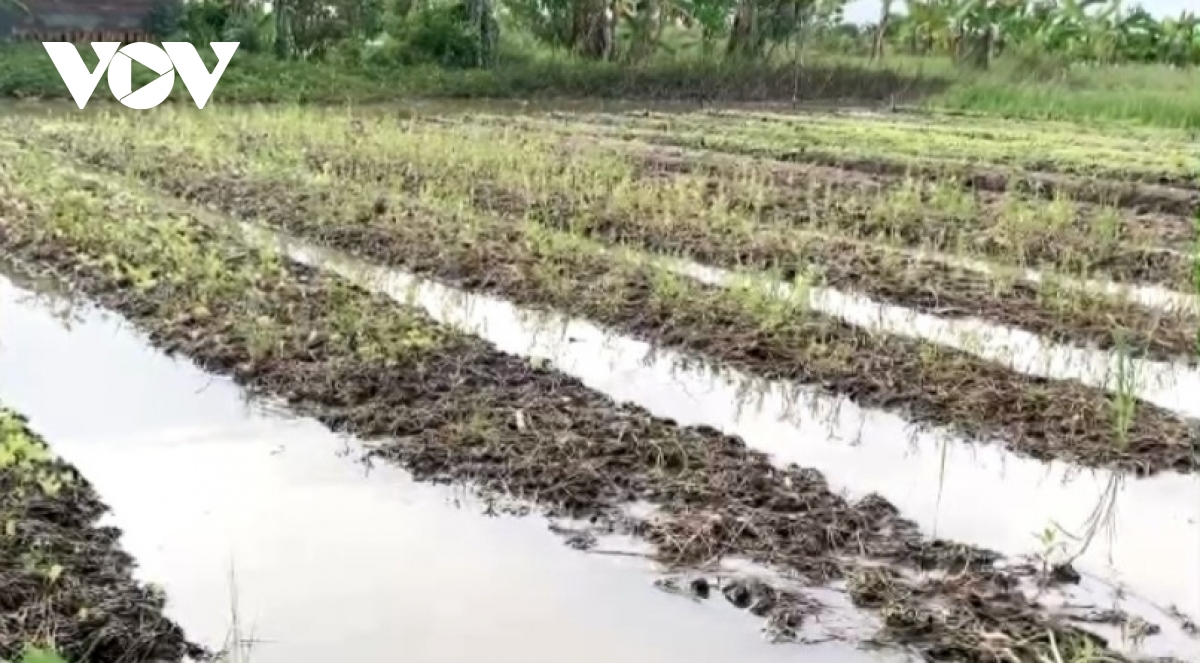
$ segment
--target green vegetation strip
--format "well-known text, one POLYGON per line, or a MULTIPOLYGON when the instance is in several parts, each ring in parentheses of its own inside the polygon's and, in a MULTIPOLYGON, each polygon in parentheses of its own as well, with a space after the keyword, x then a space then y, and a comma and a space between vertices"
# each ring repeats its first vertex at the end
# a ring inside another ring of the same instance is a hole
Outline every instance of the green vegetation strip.
POLYGON ((1200 205, 1200 196, 1195 179, 1188 180, 1185 175, 1152 177, 1121 172, 1102 177, 1018 169, 1013 167, 986 163, 901 157, 890 155, 867 156, 854 152, 813 149, 805 145, 787 146, 771 140, 745 137, 715 128, 686 132, 641 127, 636 116, 630 116, 624 122, 587 123, 573 116, 570 120, 516 119, 504 118, 498 122, 522 124, 535 132, 569 135, 585 134, 658 145, 693 148, 798 163, 816 164, 879 176, 890 179, 912 177, 955 179, 969 189, 999 192, 1017 192, 1045 197, 1066 196, 1079 201, 1115 205, 1141 211, 1187 216, 1200 205), (1160 180, 1164 179, 1179 186, 1163 185, 1160 180))
POLYGON ((1200 186, 1195 173, 1200 172, 1200 149, 1196 149, 1183 132, 1165 132, 1157 140, 1146 136, 1136 139, 1096 136, 1079 126, 1072 132, 1043 130, 1036 122, 1026 123, 1020 128, 939 130, 920 124, 890 122, 886 119, 858 116, 811 121, 803 115, 791 116, 737 113, 699 113, 681 114, 651 113, 643 114, 586 114, 568 117, 580 122, 693 138, 713 136, 747 145, 770 146, 787 150, 800 149, 833 158, 862 157, 952 165, 987 164, 1015 169, 1139 181, 1196 188, 1200 186))
POLYGON ((525 195, 570 195, 596 201, 613 194, 604 204, 640 214, 710 217, 734 215, 782 232, 791 227, 933 251, 948 251, 1005 263, 1125 281, 1161 283, 1178 288, 1190 266, 1186 257, 1195 233, 1190 218, 1134 215, 1125 210, 1061 198, 1050 202, 1018 195, 963 191, 956 181, 907 179, 886 187, 872 177, 831 168, 777 163, 606 140, 579 133, 567 144, 502 124, 432 120, 398 123, 389 118, 359 119, 344 113, 234 111, 215 122, 192 113, 162 114, 149 123, 102 122, 95 126, 40 122, 26 133, 44 133, 69 144, 74 132, 103 131, 109 143, 134 129, 139 142, 176 146, 215 141, 216 153, 203 148, 209 157, 247 152, 259 159, 298 161, 303 149, 306 163, 372 177, 420 174, 432 170, 451 187, 477 183, 484 179, 518 189, 537 188, 525 195), (355 141, 347 126, 359 124, 367 141, 355 141))
POLYGON ((69 663, 65 659, 51 649, 35 648, 27 648, 16 663, 69 663))
MULTIPOLYGON (((49 647, 73 661, 96 663, 155 663, 181 660, 184 656, 204 653, 186 641, 181 629, 163 615, 164 599, 160 592, 137 582, 133 576, 134 560, 119 548, 119 530, 96 524, 107 510, 91 486, 73 467, 53 456, 45 442, 28 427, 25 417, 0 405, 0 659, 50 663, 49 647)), ((0 201, 0 233, 8 229, 7 210, 10 200, 0 201)), ((0 185, 7 200, 9 190, 0 185)))
MULTIPOLYGON (((372 122, 366 129, 374 139, 368 150, 347 151, 347 131, 338 136, 322 132, 281 136, 263 125, 262 141, 253 151, 269 150, 272 159, 303 142, 311 161, 356 175, 375 177, 422 168, 446 168, 444 156, 408 146, 461 144, 449 155, 456 159, 454 173, 477 184, 483 175, 521 188, 537 181, 541 194, 585 196, 596 201, 603 190, 621 194, 606 205, 629 206, 631 194, 642 193, 641 203, 669 200, 675 204, 672 214, 712 218, 713 214, 737 214, 777 230, 792 227, 930 251, 958 253, 1008 264, 1126 282, 1158 283, 1179 288, 1189 268, 1187 252, 1195 233, 1189 218, 1157 214, 1137 214, 1120 208, 1057 197, 1050 201, 1021 194, 965 190, 956 178, 900 179, 886 184, 874 176, 823 166, 783 163, 598 138, 582 130, 565 144, 525 130, 515 133, 512 121, 430 119, 419 123, 372 122), (612 163, 620 155, 627 159, 623 181, 614 181, 612 163), (568 162, 574 171, 570 182, 552 182, 568 162), (527 156, 517 163, 501 155, 505 150, 527 156), (601 182, 589 182, 588 171, 603 173, 601 182)), ((264 122, 263 115, 251 113, 249 121, 229 136, 237 144, 245 140, 244 132, 264 122)), ((352 122, 349 117, 308 116, 308 122, 352 122)), ((662 209, 636 209, 641 216, 661 213, 662 209)))
MULTIPOLYGON (((420 312, 289 261, 272 250, 247 244, 239 231, 223 223, 206 223, 162 206, 135 191, 61 169, 53 156, 0 145, 0 246, 17 260, 69 281, 76 289, 129 318, 161 348, 185 354, 214 373, 229 374, 252 392, 278 396, 337 430, 387 439, 376 454, 402 463, 421 479, 470 482, 484 490, 537 501, 551 513, 588 519, 599 528, 641 534, 664 560, 687 564, 732 555, 786 568, 812 584, 844 578, 855 604, 879 610, 886 621, 882 639, 914 648, 928 660, 992 661, 998 633, 1007 652, 1021 660, 1095 655, 1105 643, 1049 616, 1017 590, 1020 576, 1033 568, 995 569, 995 554, 953 543, 923 539, 917 526, 876 495, 852 503, 831 491, 820 473, 791 466, 780 470, 736 439, 706 427, 680 427, 628 405, 619 405, 570 378, 433 323, 420 312), (657 505, 657 512, 646 518, 630 516, 623 507, 638 500, 657 505), (934 568, 954 573, 912 574, 934 568)), ((790 632, 814 606, 799 595, 754 582, 743 592, 776 629, 790 632)))
POLYGON ((553 230, 540 223, 481 213, 459 200, 428 192, 403 201, 379 196, 376 188, 341 179, 324 184, 313 179, 236 175, 177 170, 177 161, 159 171, 156 181, 180 197, 338 248, 467 288, 498 294, 525 306, 556 309, 604 323, 632 335, 720 360, 760 375, 815 384, 830 394, 848 396, 867 407, 896 408, 916 422, 947 426, 963 434, 987 440, 1002 439, 1015 450, 1043 458, 1059 458, 1096 466, 1111 465, 1148 473, 1169 468, 1190 471, 1196 466, 1197 423, 1136 399, 1131 410, 1099 390, 1068 381, 1034 378, 935 344, 867 331, 807 308, 807 293, 802 287, 794 298, 781 299, 757 286, 709 287, 649 264, 641 254, 613 251, 572 233, 553 230))
MULTIPOLYGON (((256 114, 228 117, 235 129, 219 130, 195 114, 181 114, 172 125, 102 121, 52 123, 43 128, 44 137, 30 142, 59 146, 92 165, 137 175, 180 195, 189 195, 190 184, 234 173, 323 173, 338 180, 375 182, 379 194, 438 195, 518 219, 531 215, 547 226, 618 244, 628 244, 725 268, 775 270, 789 280, 800 274, 811 283, 865 294, 884 302, 947 317, 979 317, 1032 331, 1055 341, 1096 346, 1164 360, 1192 357, 1198 320, 1194 314, 1156 311, 1127 298, 1081 292, 1048 278, 1038 285, 1013 276, 996 276, 930 259, 918 258, 870 243, 828 234, 798 232, 791 224, 762 221, 723 204, 718 190, 715 203, 704 179, 637 180, 622 157, 597 155, 572 162, 552 156, 544 143, 512 140, 465 131, 367 130, 363 126, 326 126, 319 115, 282 113, 273 126, 256 114)), ((1179 251, 1178 281, 1187 282, 1191 258, 1179 251)), ((1057 245, 1053 233, 1034 233, 1045 245, 1057 245)), ((1037 225, 1032 215, 1024 227, 1037 225)))

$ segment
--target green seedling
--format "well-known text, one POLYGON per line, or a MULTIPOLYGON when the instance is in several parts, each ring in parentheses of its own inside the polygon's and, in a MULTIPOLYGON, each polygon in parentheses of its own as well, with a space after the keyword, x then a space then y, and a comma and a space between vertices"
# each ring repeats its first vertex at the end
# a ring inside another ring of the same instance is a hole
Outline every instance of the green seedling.
POLYGON ((1135 416, 1138 401, 1136 393, 1137 379, 1136 372, 1137 364, 1132 357, 1122 334, 1118 330, 1116 342, 1117 348, 1115 352, 1116 370, 1114 390, 1112 397, 1112 407, 1115 444, 1122 451, 1128 447, 1130 429, 1135 416))
MULTIPOLYGON (((1194 217, 1193 228, 1193 233, 1195 236, 1192 261, 1192 276, 1193 286, 1196 297, 1197 306, 1200 307, 1200 210, 1197 211, 1194 217)), ((1196 354, 1200 358, 1200 326, 1198 326, 1196 332, 1196 354)), ((1200 310, 1196 312, 1200 315, 1200 310)))

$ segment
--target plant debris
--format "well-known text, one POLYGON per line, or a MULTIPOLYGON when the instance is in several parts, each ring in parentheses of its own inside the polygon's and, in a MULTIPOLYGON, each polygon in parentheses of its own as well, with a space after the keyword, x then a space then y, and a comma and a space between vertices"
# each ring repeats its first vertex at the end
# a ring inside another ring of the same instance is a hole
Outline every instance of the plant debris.
POLYGON ((0 660, 16 660, 27 647, 51 646, 69 661, 96 663, 160 663, 207 657, 205 650, 187 641, 181 629, 163 615, 165 599, 160 590, 137 582, 133 576, 134 560, 119 548, 119 529, 96 524, 107 510, 86 480, 72 466, 53 456, 43 440, 28 428, 26 418, 0 406, 0 540, 0 660))
MULTIPOLYGON (((838 578, 851 580, 855 602, 890 616, 882 638, 916 649, 929 661, 994 661, 1001 655, 1020 661, 1096 650, 1121 661, 1120 654, 1023 597, 1021 575, 995 567, 996 553, 928 538, 878 495, 851 502, 830 489, 821 473, 793 466, 781 469, 737 439, 704 426, 681 427, 632 405, 619 405, 572 378, 500 352, 487 343, 436 324, 416 310, 245 243, 235 229, 171 212, 131 190, 83 180, 59 169, 44 155, 8 152, 16 167, 0 171, 0 246, 21 263, 59 277, 100 304, 125 315, 163 349, 187 356, 211 372, 228 375, 255 394, 271 394, 338 430, 384 441, 374 455, 398 462, 424 481, 465 482, 486 493, 536 502, 548 513, 639 536, 653 545, 658 559, 681 566, 734 556, 785 570, 799 581, 817 586, 838 578), (652 517, 632 517, 625 505, 645 502, 657 507, 652 517), (864 580, 886 573, 865 592, 864 580)), ((778 586, 756 585, 728 589, 733 598, 777 626, 795 626, 802 597, 778 586)))

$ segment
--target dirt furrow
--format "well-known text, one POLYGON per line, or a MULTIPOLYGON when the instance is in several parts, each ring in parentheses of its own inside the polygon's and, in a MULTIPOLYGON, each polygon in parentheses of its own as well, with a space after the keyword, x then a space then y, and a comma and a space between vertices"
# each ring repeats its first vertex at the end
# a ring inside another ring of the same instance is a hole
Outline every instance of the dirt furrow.
MULTIPOLYGON (((567 137, 592 134, 655 145, 698 149, 792 163, 819 165, 876 176, 888 181, 918 177, 941 181, 954 180, 964 189, 997 192, 1014 192, 1046 198, 1064 196, 1079 201, 1128 208, 1136 212, 1192 216, 1200 206, 1200 192, 1194 188, 1181 188, 1159 183, 1048 172, 1031 171, 980 164, 925 161, 913 159, 856 156, 819 150, 760 147, 743 143, 715 132, 697 136, 686 136, 662 131, 632 130, 580 123, 526 122, 528 128, 535 131, 556 131, 567 137)), ((500 122, 521 126, 517 121, 500 122)))
MULTIPOLYGON (((800 275, 816 284, 861 293, 887 303, 949 318, 977 317, 1033 332, 1055 341, 1110 350, 1119 348, 1131 356, 1171 361, 1188 360, 1195 355, 1199 322, 1191 313, 1149 309, 1129 299, 1057 289, 1051 284, 1038 285, 1019 279, 1003 279, 962 267, 903 254, 874 244, 790 231, 786 226, 732 224, 716 225, 704 218, 663 217, 652 210, 614 210, 607 200, 578 202, 557 190, 514 189, 479 180, 470 185, 469 195, 455 182, 443 183, 409 167, 377 184, 380 197, 399 192, 416 195, 424 190, 441 189, 449 195, 467 196, 475 206, 515 218, 531 215, 549 227, 579 233, 615 244, 629 244, 726 268, 752 268, 778 271, 788 280, 800 275)), ((206 164, 175 153, 167 167, 165 154, 155 159, 155 148, 130 147, 125 155, 82 141, 59 144, 91 166, 137 175, 177 192, 190 181, 211 181, 206 164)), ((340 175, 346 182, 378 179, 378 170, 341 170, 340 175)), ((322 153, 311 154, 310 167, 319 172, 340 173, 322 153)))
MULTIPOLYGON (((67 660, 100 663, 167 663, 207 654, 203 649, 188 642, 181 628, 164 616, 165 599, 160 593, 134 579, 135 561, 120 548, 120 530, 97 524, 108 510, 87 480, 74 467, 54 456, 44 440, 28 427, 28 421, 18 413, 0 406, 0 552, 0 660, 17 661, 25 647, 51 647, 67 660)), ((0 229, 6 225, 4 203, 0 203, 0 229)))
MULTIPOLYGON (((634 533, 653 543, 662 559, 684 564, 735 555, 785 568, 812 584, 845 578, 855 603, 881 611, 887 628, 880 638, 917 650, 929 661, 990 661, 1003 654, 1030 660, 1049 653, 1051 637, 1064 655, 1105 646, 1103 641, 1051 618, 1017 589, 1028 567, 998 570, 995 553, 921 537, 917 526, 876 495, 852 503, 831 491, 820 473, 798 468, 777 469, 738 439, 704 427, 679 427, 631 405, 618 405, 574 379, 495 350, 491 345, 434 324, 419 312, 243 243, 236 231, 163 208, 137 193, 57 170, 48 158, 8 153, 15 168, 0 172, 0 246, 22 263, 39 267, 135 322, 160 347, 187 356, 214 373, 227 374, 253 392, 278 396, 336 429, 385 440, 379 456, 399 462, 425 480, 467 482, 490 494, 534 500, 551 513, 589 519, 598 530, 634 533), (638 499, 659 506, 658 514, 643 518, 630 515, 624 506, 638 499), (912 575, 916 571, 952 567, 954 574, 912 575)), ((777 630, 791 631, 817 608, 802 596, 761 586, 752 601, 777 630)))
POLYGON ((399 200, 379 198, 369 189, 348 184, 319 188, 285 180, 191 174, 172 181, 164 175, 156 183, 178 197, 383 262, 475 290, 498 294, 523 305, 561 310, 611 325, 633 335, 727 362, 760 375, 803 381, 871 407, 898 409, 914 421, 943 425, 978 439, 1004 439, 1013 449, 1045 459, 1060 458, 1091 465, 1114 465, 1142 473, 1168 468, 1190 471, 1196 466, 1200 431, 1197 422, 1140 402, 1132 421, 1115 427, 1115 408, 1104 392, 1072 382, 1025 376, 967 354, 920 341, 872 333, 803 307, 777 307, 743 291, 706 286, 570 242, 571 234, 558 236, 538 225, 500 218, 434 211, 399 200))

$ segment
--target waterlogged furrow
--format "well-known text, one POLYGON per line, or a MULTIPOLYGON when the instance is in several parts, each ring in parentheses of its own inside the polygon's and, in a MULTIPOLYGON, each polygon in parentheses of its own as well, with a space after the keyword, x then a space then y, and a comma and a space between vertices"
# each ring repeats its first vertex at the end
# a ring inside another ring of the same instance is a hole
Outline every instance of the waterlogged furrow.
POLYGON ((56 143, 90 164, 138 175, 177 193, 186 193, 189 181, 212 179, 212 171, 303 172, 307 169, 330 172, 338 180, 376 181, 383 205, 388 194, 439 195, 519 219, 529 215, 551 228, 574 232, 610 243, 629 244, 726 268, 748 267, 782 271, 789 279, 795 274, 822 286, 864 293, 880 301, 946 317, 980 317, 1036 333, 1057 342, 1088 344, 1161 360, 1192 356, 1196 346, 1195 331, 1200 321, 1188 313, 1155 311, 1131 300, 1015 279, 1007 280, 970 269, 836 236, 798 233, 786 226, 763 223, 717 211, 709 213, 660 206, 668 195, 679 199, 678 189, 643 190, 624 207, 600 193, 604 178, 620 174, 604 172, 589 186, 578 181, 585 172, 573 170, 551 180, 525 185, 498 185, 442 163, 423 171, 422 164, 407 163, 399 172, 391 167, 386 152, 374 159, 346 155, 348 163, 331 163, 332 153, 314 154, 297 144, 253 151, 253 156, 224 154, 221 158, 183 148, 106 137, 101 123, 60 137, 56 143))
MULTIPOLYGON (((977 319, 952 320, 915 312, 905 308, 883 305, 856 294, 821 288, 805 288, 798 293, 795 285, 759 279, 761 287, 778 297, 787 299, 807 295, 808 306, 863 328, 920 339, 972 354, 1024 374, 1062 380, 1072 380, 1110 392, 1115 396, 1132 394, 1143 400, 1200 421, 1200 402, 1193 397, 1200 389, 1200 370, 1188 365, 1133 360, 1122 353, 1105 352, 1046 343, 1035 335, 1020 330, 993 325, 977 319)), ((678 271, 708 283, 727 285, 746 281, 746 275, 685 262, 666 263, 678 271)))
POLYGON ((119 546, 117 530, 97 524, 108 510, 86 479, 71 466, 56 457, 18 412, 0 406, 0 544, 0 660, 16 661, 28 647, 56 651, 70 661, 90 661, 96 663, 171 663, 205 653, 187 641, 181 629, 163 615, 165 597, 134 579, 134 562, 119 546))
MULTIPOLYGON (((255 225, 242 224, 248 238, 280 248, 299 261, 337 273, 407 303, 415 302, 439 321, 488 339, 507 351, 549 360, 553 366, 618 399, 641 404, 655 413, 689 425, 708 425, 744 438, 754 448, 769 452, 776 464, 798 463, 818 468, 855 495, 877 491, 942 536, 1022 555, 1030 550, 1030 523, 1055 523, 1075 541, 1073 550, 1059 550, 1086 577, 1103 579, 1097 595, 1071 598, 1072 605, 1122 604, 1118 596, 1138 596, 1170 612, 1172 605, 1193 616, 1200 608, 1200 569, 1190 574, 1190 560, 1200 553, 1200 541, 1192 542, 1190 526, 1200 515, 1200 486, 1195 476, 1171 473, 1130 482, 1121 472, 1100 471, 1083 473, 1066 463, 1049 464, 1014 456, 1002 448, 976 446, 937 430, 913 431, 909 423, 891 413, 863 410, 847 399, 829 396, 792 382, 764 380, 688 358, 555 311, 532 311, 486 294, 470 293, 393 268, 385 267, 255 225), (1101 530, 1113 536, 1104 540, 1088 535, 1101 530)), ((1182 651, 1200 651, 1184 634, 1179 644, 1151 643, 1145 654, 1190 656, 1182 651)), ((1164 628, 1165 641, 1176 618, 1153 609, 1138 614, 1164 628)))
POLYGON ((806 296, 781 300, 754 284, 730 288, 704 285, 633 253, 615 252, 573 234, 548 230, 540 224, 475 213, 462 205, 415 204, 377 199, 372 188, 342 182, 333 187, 300 180, 192 175, 175 186, 177 195, 216 209, 424 275, 500 295, 524 306, 555 308, 613 326, 623 332, 728 362, 756 374, 811 383, 829 392, 853 398, 864 406, 897 409, 917 422, 943 425, 979 439, 1002 439, 1014 449, 1041 458, 1064 458, 1091 465, 1110 465, 1148 473, 1171 467, 1189 472, 1195 466, 1196 422, 1125 395, 1129 402, 1119 408, 1103 391, 1072 382, 1024 376, 969 354, 924 341, 878 334, 809 308, 806 296))
MULTIPOLYGON (((590 555, 562 546, 553 531, 579 524, 543 519, 486 518, 497 506, 453 486, 422 485, 391 463, 363 464, 361 445, 269 401, 248 402, 240 387, 148 347, 145 337, 124 320, 59 291, 52 279, 29 280, 0 261, 0 401, 19 404, 55 449, 85 474, 112 509, 125 548, 169 598, 168 612, 192 638, 218 648, 225 645, 256 663, 393 661, 401 650, 406 661, 444 661, 449 646, 463 657, 536 663, 682 660, 694 663, 793 663, 797 648, 762 642, 752 614, 740 614, 721 593, 753 589, 757 567, 709 569, 664 578, 639 557, 646 547, 620 537, 600 537, 590 555), (681 596, 670 596, 649 582, 657 575, 660 582, 675 581, 681 596), (476 619, 446 619, 466 607, 476 619), (707 600, 691 587, 713 590, 707 600)), ((798 635, 805 638, 869 637, 880 625, 838 593, 821 589, 820 598, 829 600, 819 622, 806 622, 798 635)), ((804 648, 811 663, 913 663, 915 656, 856 651, 852 640, 804 648)), ((1132 609, 1169 630, 1171 617, 1132 609)))
POLYGON ((911 180, 887 187, 869 176, 855 178, 837 169, 718 157, 703 152, 659 148, 579 136, 565 144, 528 131, 513 131, 513 123, 492 126, 435 119, 401 123, 311 112, 287 116, 241 111, 225 115, 223 123, 181 112, 149 125, 144 122, 41 123, 28 133, 42 133, 65 143, 100 130, 106 153, 131 149, 122 139, 200 153, 207 157, 252 158, 274 164, 299 164, 360 177, 431 181, 449 187, 473 186, 484 181, 537 196, 566 196, 587 201, 603 200, 606 206, 645 218, 664 215, 702 219, 706 225, 722 225, 737 217, 781 233, 791 228, 975 256, 1126 281, 1178 284, 1190 278, 1190 253, 1196 233, 1191 220, 1160 216, 1142 217, 1106 207, 1060 199, 1049 203, 1007 194, 962 191, 956 182, 911 180))
MULTIPOLYGON (((640 534, 666 558, 684 564, 733 555, 788 569, 811 583, 843 578, 856 604, 882 610, 887 617, 884 639, 915 648, 931 660, 985 661, 991 658, 988 634, 999 632, 1019 658, 1104 652, 1100 640, 1048 617, 1018 593, 1020 567, 1003 572, 993 567, 994 554, 960 545, 922 539, 917 527, 876 495, 853 504, 830 492, 819 473, 792 467, 781 471, 737 440, 708 428, 679 427, 631 406, 620 406, 571 378, 496 351, 492 346, 434 323, 423 314, 245 242, 237 231, 164 209, 135 192, 57 169, 50 157, 0 147, 0 244, 10 256, 69 280, 75 288, 132 319, 161 347, 185 354, 213 372, 229 374, 252 391, 278 396, 336 429, 385 440, 377 454, 402 463, 422 479, 469 480, 477 487, 539 502, 552 513, 591 519, 599 527, 640 534), (624 505, 641 500, 660 507, 645 519, 630 515, 624 505), (956 571, 924 578, 901 571, 934 567, 956 571)), ((773 589, 762 610, 777 630, 792 629, 811 606, 794 593, 773 589)))

